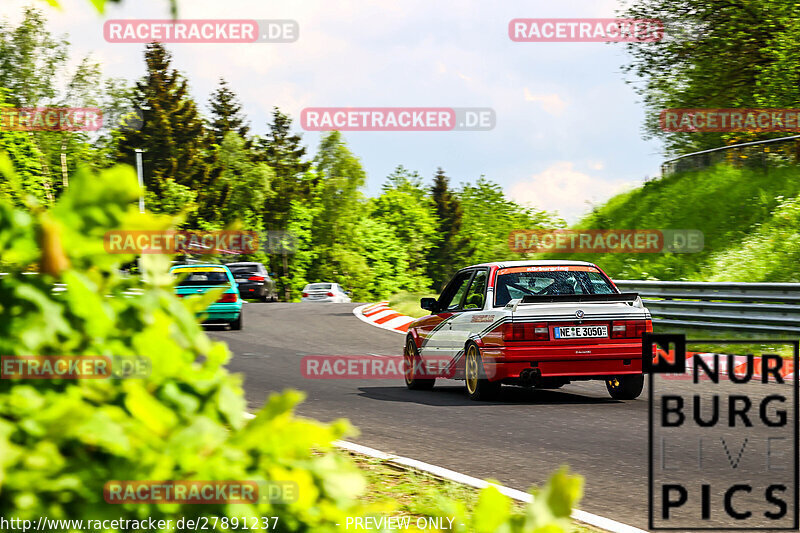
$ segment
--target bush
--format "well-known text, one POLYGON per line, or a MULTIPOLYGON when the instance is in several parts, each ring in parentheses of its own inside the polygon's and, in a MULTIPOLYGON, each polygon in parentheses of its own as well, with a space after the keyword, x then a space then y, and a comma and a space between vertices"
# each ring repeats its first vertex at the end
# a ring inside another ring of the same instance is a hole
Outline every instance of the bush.
MULTIPOLYGON (((143 256, 142 267, 148 285, 140 297, 124 294, 138 282, 121 276, 118 271, 132 256, 105 254, 102 238, 111 229, 166 229, 172 220, 136 212, 137 182, 131 169, 119 166, 97 175, 79 172, 54 207, 46 210, 29 198, 26 211, 0 200, 0 262, 8 272, 0 284, 0 353, 8 355, 146 356, 153 365, 148 379, 44 380, 0 380, 0 517, 28 519, 116 519, 279 516, 278 531, 339 531, 346 517, 377 512, 357 500, 366 482, 352 462, 333 451, 332 442, 354 431, 344 419, 327 425, 293 416, 293 408, 303 396, 292 391, 270 397, 253 421, 245 421, 241 379, 223 369, 230 356, 225 344, 210 341, 196 321, 195 314, 204 304, 176 299, 164 256, 143 256), (296 482, 299 500, 288 503, 192 505, 164 504, 105 504, 102 490, 108 480, 271 480, 296 482), (54 294, 51 289, 55 282, 65 283, 68 290, 54 294), (37 270, 39 275, 23 275, 25 270, 37 270)), ((443 501, 438 514, 454 516, 460 531, 567 531, 569 511, 581 494, 581 479, 560 471, 524 516, 511 516, 507 499, 492 488, 483 492, 478 511, 468 518, 457 502, 443 501)), ((16 187, 10 160, 3 158, 0 167, 11 187, 16 187)))

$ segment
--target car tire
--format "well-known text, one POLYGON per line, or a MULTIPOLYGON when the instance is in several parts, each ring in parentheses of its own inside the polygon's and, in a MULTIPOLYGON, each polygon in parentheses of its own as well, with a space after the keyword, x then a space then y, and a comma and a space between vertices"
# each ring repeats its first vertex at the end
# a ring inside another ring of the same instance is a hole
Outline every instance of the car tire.
POLYGON ((266 303, 271 301, 271 298, 267 290, 265 288, 264 291, 263 295, 259 298, 262 302, 266 303))
POLYGON ((471 342, 466 346, 465 355, 465 382, 468 395, 471 400, 478 401, 492 400, 498 396, 502 385, 499 381, 492 382, 487 379, 478 346, 471 342))
POLYGON ((415 343, 412 337, 408 336, 404 351, 404 378, 407 388, 411 390, 432 390, 435 384, 435 379, 422 379, 415 377, 415 370, 419 367, 420 357, 415 343))
POLYGON ((618 400, 632 400, 638 398, 643 390, 644 382, 644 374, 640 375, 628 375, 615 377, 606 381, 606 386, 609 393, 612 398, 618 400))
POLYGON ((241 330, 243 326, 243 312, 240 312, 238 316, 235 320, 230 323, 230 329, 233 330, 241 330))

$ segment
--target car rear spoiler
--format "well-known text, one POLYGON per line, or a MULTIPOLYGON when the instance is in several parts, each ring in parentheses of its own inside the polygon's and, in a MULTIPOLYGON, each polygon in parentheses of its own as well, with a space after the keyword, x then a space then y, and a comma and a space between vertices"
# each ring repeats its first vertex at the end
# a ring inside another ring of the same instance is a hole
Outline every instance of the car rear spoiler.
POLYGON ((629 292, 627 293, 593 294, 553 295, 527 295, 520 299, 511 300, 506 307, 511 307, 514 312, 517 308, 520 304, 542 303, 575 302, 599 302, 622 303, 630 303, 635 306, 637 302, 641 302, 638 293, 629 292))

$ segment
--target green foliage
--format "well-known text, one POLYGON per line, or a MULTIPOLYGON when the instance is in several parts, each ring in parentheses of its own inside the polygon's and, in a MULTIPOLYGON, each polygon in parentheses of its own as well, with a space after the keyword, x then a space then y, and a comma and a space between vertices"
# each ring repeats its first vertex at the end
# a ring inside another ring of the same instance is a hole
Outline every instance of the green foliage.
POLYGON ((238 220, 250 231, 261 231, 263 227, 263 216, 268 198, 272 196, 270 184, 274 177, 272 169, 264 163, 256 163, 251 160, 244 138, 234 131, 229 131, 222 142, 215 150, 210 183, 198 191, 198 202, 202 210, 198 219, 208 228, 215 227, 219 228, 238 220))
POLYGON ((147 68, 147 75, 137 83, 132 104, 144 114, 141 128, 123 132, 119 139, 117 161, 133 165, 136 149, 143 149, 144 179, 146 189, 158 197, 169 187, 168 180, 172 180, 178 185, 198 190, 208 185, 208 167, 204 164, 205 150, 205 126, 196 104, 189 95, 188 82, 180 73, 171 66, 171 55, 161 43, 151 43, 146 46, 145 57, 147 68))
MULTIPOLYGON (((582 229, 696 229, 704 232, 704 249, 701 253, 681 254, 660 253, 654 254, 550 254, 543 257, 551 258, 586 260, 598 263, 610 275, 618 279, 707 280, 718 255, 735 248, 760 225, 771 219, 783 197, 796 197, 800 191, 800 175, 795 167, 784 167, 767 172, 719 165, 706 170, 674 174, 659 180, 646 183, 642 188, 615 196, 575 226, 582 229)), ((765 262, 781 261, 774 257, 764 257, 765 262)), ((757 278, 737 281, 760 281, 757 278)), ((774 226, 767 226, 763 231, 769 231, 774 226)), ((738 276, 734 271, 728 276, 738 276)))
POLYGON ((272 186, 275 196, 265 217, 265 228, 273 230, 284 229, 292 203, 295 199, 308 200, 312 195, 314 184, 308 180, 311 163, 305 160, 306 149, 301 143, 302 139, 300 135, 291 133, 292 119, 281 112, 277 107, 273 109, 273 121, 269 126, 269 134, 264 138, 256 138, 253 156, 256 161, 264 162, 273 169, 275 176, 272 186))
POLYGON ((644 81, 633 86, 642 97, 648 111, 646 127, 649 134, 663 138, 671 152, 682 153, 720 146, 738 141, 754 140, 776 136, 768 133, 667 133, 660 130, 658 123, 659 112, 668 108, 722 108, 795 107, 800 98, 800 87, 797 82, 800 66, 796 59, 800 49, 800 24, 797 17, 797 3, 783 0, 765 0, 733 2, 726 0, 635 0, 620 14, 629 18, 660 19, 666 27, 664 39, 658 42, 629 44, 628 50, 633 58, 625 69, 644 81))
POLYGON ((228 132, 236 132, 243 138, 247 138, 250 130, 243 112, 241 104, 227 82, 221 78, 217 90, 213 93, 209 104, 211 111, 211 115, 209 123, 209 132, 217 144, 222 144, 223 140, 228 132))
POLYGON ((290 413, 302 396, 294 392, 271 398, 254 421, 244 424, 241 379, 223 370, 230 354, 224 344, 209 341, 186 303, 174 297, 170 279, 164 276, 168 262, 149 258, 146 277, 153 282, 142 297, 130 298, 122 294, 133 282, 119 277, 116 268, 131 257, 110 255, 103 251, 102 236, 108 229, 158 223, 135 211, 136 181, 130 169, 116 168, 97 176, 80 173, 52 210, 29 214, 0 201, 0 260, 14 266, 0 285, 0 351, 5 355, 86 355, 146 356, 152 363, 152 375, 145 380, 0 381, 0 511, 4 516, 66 518, 240 516, 279 515, 288 530, 332 531, 346 513, 359 512, 353 498, 364 486, 353 467, 329 452, 331 441, 349 432, 349 426, 342 421, 327 425, 296 419, 290 413), (185 506, 171 505, 106 505, 103 501, 103 484, 110 479, 292 480, 299 484, 300 501, 290 504, 185 506), (68 290, 60 296, 51 294, 52 281, 66 282, 68 290), (21 276, 21 270, 38 263, 41 276, 21 276), (324 452, 312 457, 310 447, 324 452))
POLYGON ((800 282, 800 274, 797 267, 800 261, 800 198, 785 199, 778 197, 780 204, 764 222, 756 225, 754 230, 743 241, 734 244, 728 249, 711 257, 711 281, 730 281, 749 282, 753 281, 776 282, 800 282))
MULTIPOLYGON (((230 355, 225 344, 210 341, 194 318, 199 305, 175 297, 166 257, 144 256, 144 274, 149 283, 139 297, 124 294, 137 282, 120 276, 117 269, 132 257, 104 253, 102 236, 112 229, 166 228, 167 220, 136 212, 138 190, 132 169, 119 166, 96 175, 78 172, 67 190, 49 211, 34 205, 23 211, 0 199, 0 259, 9 271, 0 284, 0 353, 7 355, 137 356, 149 359, 152 370, 148 378, 65 380, 0 380, 0 515, 24 519, 156 519, 279 516, 280 531, 337 532, 347 517, 381 512, 357 501, 366 482, 352 463, 332 451, 332 441, 353 432, 345 420, 326 425, 293 416, 293 408, 303 397, 294 391, 272 396, 252 421, 245 421, 241 378, 224 370, 230 355), (287 503, 187 505, 173 504, 105 504, 102 490, 108 480, 271 480, 296 482, 298 501, 287 503), (50 291, 54 281, 64 282, 68 289, 60 294, 50 291), (21 275, 30 267, 38 267, 39 276, 21 275)), ((430 512, 435 516, 454 516, 459 531, 569 531, 568 513, 580 496, 580 481, 561 472, 545 487, 525 516, 509 515, 509 501, 492 489, 485 490, 473 516, 466 515, 461 504, 446 499, 430 512)), ((9 158, 0 157, 0 171, 14 184, 9 158)))
POLYGON ((396 233, 394 240, 402 244, 408 256, 408 269, 403 284, 407 290, 416 291, 426 289, 431 283, 425 272, 426 258, 429 253, 441 240, 438 230, 438 223, 434 209, 434 204, 422 182, 422 178, 416 173, 399 166, 387 179, 382 188, 382 194, 370 202, 371 216, 387 224, 396 233))
POLYGON ((459 192, 459 196, 463 210, 463 218, 461 232, 463 238, 470 241, 472 252, 466 263, 471 264, 495 261, 525 259, 524 255, 511 250, 508 243, 508 236, 511 230, 518 229, 557 228, 565 225, 564 221, 552 214, 523 207, 506 198, 501 186, 481 176, 474 185, 464 184, 459 192))
POLYGON ((463 212, 460 201, 456 193, 450 189, 449 179, 440 167, 434 178, 434 183, 431 189, 431 195, 434 206, 437 223, 437 233, 440 240, 429 252, 427 260, 427 269, 428 275, 432 281, 432 287, 436 290, 440 289, 452 276, 459 269, 467 265, 467 258, 471 256, 474 251, 469 239, 462 234, 462 220, 463 212))

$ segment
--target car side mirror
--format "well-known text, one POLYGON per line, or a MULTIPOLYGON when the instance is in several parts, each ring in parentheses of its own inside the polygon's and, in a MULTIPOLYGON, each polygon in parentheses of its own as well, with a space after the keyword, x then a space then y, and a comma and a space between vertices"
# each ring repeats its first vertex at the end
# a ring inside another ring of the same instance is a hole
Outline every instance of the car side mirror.
POLYGON ((270 274, 269 272, 269 276, 272 278, 276 277, 276 273, 275 272, 271 272, 270 274))
POLYGON ((352 291, 348 290, 344 292, 346 293, 344 294, 351 295, 352 295, 352 291))
POLYGON ((431 311, 432 312, 436 312, 437 308, 437 300, 434 298, 422 298, 420 301, 420 307, 425 310, 431 311))

